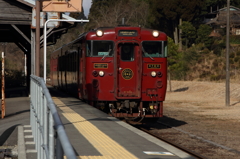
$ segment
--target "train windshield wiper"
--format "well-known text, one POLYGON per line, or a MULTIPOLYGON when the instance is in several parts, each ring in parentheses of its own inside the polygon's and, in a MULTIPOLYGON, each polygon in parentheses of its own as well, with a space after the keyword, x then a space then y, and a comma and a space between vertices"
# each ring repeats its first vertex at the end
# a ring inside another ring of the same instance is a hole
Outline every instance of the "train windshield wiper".
POLYGON ((101 60, 104 60, 106 56, 108 56, 110 52, 112 49, 108 49, 110 50, 107 52, 108 53, 104 55, 101 60))
POLYGON ((150 59, 154 61, 154 59, 145 51, 143 47, 142 48, 142 49, 145 55, 147 55, 150 59))

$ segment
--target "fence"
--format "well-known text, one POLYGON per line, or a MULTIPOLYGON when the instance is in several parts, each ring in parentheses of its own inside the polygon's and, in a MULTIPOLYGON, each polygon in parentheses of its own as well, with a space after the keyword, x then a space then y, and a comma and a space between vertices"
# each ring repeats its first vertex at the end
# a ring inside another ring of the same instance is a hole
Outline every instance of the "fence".
POLYGON ((69 159, 76 159, 76 156, 67 136, 62 123, 59 116, 55 105, 47 88, 43 79, 37 76, 31 75, 31 90, 30 95, 31 93, 30 105, 31 109, 30 114, 30 121, 32 129, 34 139, 37 152, 38 159, 52 159, 56 158, 59 159, 63 159, 65 155, 69 159))

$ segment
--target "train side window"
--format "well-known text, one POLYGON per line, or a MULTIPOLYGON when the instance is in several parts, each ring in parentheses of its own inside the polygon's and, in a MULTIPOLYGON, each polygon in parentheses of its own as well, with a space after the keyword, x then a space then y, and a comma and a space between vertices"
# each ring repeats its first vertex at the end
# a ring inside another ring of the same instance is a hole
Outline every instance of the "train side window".
POLYGON ((92 46, 91 41, 87 41, 86 48, 86 56, 91 56, 91 54, 92 46))
POLYGON ((163 57, 167 56, 165 54, 166 49, 165 48, 165 42, 161 41, 143 41, 142 44, 142 53, 143 57, 149 57, 153 58, 154 57, 163 57))
POLYGON ((114 43, 111 41, 93 41, 93 56, 98 57, 109 56, 113 56, 113 55, 114 49, 113 51, 114 43))
POLYGON ((164 57, 167 57, 168 51, 167 41, 164 41, 164 57))

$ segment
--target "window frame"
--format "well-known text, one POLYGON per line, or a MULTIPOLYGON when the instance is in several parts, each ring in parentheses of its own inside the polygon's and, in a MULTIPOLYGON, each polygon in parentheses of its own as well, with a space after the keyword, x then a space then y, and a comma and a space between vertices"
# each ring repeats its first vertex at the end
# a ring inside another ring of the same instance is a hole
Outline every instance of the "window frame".
MULTIPOLYGON (((146 52, 147 54, 147 50, 145 50, 147 48, 144 48, 144 42, 159 42, 161 46, 161 53, 159 57, 153 56, 151 57, 154 58, 163 58, 167 57, 167 41, 152 41, 144 40, 146 41, 142 41, 141 44, 144 50, 144 51, 142 49, 142 57, 147 57, 145 58, 149 57, 143 54, 146 52)), ((155 54, 156 56, 156 53, 155 54)))
POLYGON ((112 54, 110 55, 105 56, 108 57, 113 57, 114 55, 114 49, 115 45, 114 41, 110 40, 87 40, 86 43, 86 56, 89 57, 102 57, 105 55, 99 55, 97 56, 93 55, 93 50, 94 52, 93 47, 94 49, 93 43, 97 41, 101 42, 102 41, 111 42, 112 43, 112 47, 113 47, 111 51, 110 50, 110 54, 112 51, 112 54), (88 46, 88 42, 90 42, 91 46, 90 50, 90 54, 88 53, 89 47, 88 46))

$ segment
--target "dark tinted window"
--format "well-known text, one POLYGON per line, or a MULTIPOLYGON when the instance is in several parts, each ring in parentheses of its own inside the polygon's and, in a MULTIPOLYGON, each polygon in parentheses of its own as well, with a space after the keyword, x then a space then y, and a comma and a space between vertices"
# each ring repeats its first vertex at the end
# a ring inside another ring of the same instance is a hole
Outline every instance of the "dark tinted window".
POLYGON ((142 41, 142 46, 143 46, 142 50, 143 54, 143 57, 150 57, 148 56, 155 57, 165 57, 165 49, 166 51, 164 44, 166 44, 162 41, 144 41, 143 43, 142 41))
POLYGON ((114 53, 113 47, 114 49, 114 43, 111 41, 88 41, 87 44, 87 56, 101 57, 106 56, 113 56, 113 51, 114 53))
POLYGON ((121 47, 121 60, 124 61, 134 61, 134 44, 130 44, 124 43, 126 44, 122 44, 121 47))

